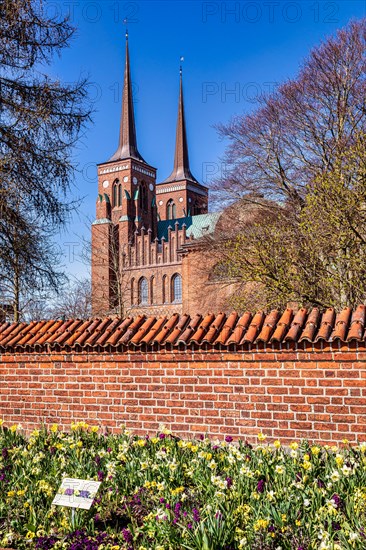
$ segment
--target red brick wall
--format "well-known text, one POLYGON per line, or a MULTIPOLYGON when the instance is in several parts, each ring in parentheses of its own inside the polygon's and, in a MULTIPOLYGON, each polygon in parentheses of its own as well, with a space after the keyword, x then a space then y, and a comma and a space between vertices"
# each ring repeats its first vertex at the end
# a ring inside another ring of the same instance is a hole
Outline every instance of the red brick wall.
POLYGON ((147 352, 105 353, 2 354, 0 366, 0 416, 7 424, 20 423, 28 430, 43 423, 56 422, 67 428, 72 420, 82 420, 114 429, 123 424, 136 433, 154 433, 162 422, 176 433, 183 435, 205 433, 223 438, 226 434, 253 440, 260 429, 268 436, 268 442, 278 437, 285 442, 301 438, 325 442, 366 440, 366 347, 358 349, 354 348, 322 349, 251 351, 233 353, 226 351, 147 352))

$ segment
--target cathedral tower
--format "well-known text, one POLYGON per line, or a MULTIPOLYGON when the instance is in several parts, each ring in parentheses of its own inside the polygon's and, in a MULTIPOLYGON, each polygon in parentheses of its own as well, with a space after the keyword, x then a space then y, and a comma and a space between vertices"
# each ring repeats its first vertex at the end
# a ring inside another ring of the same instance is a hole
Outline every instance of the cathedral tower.
POLYGON ((149 231, 155 238, 157 216, 155 195, 156 169, 147 164, 139 152, 137 145, 129 54, 128 35, 126 34, 124 82, 118 148, 108 161, 98 164, 98 195, 96 211, 96 219, 92 226, 92 263, 93 313, 111 311, 116 305, 116 288, 123 258, 129 244, 133 244, 136 234, 142 230, 149 231))

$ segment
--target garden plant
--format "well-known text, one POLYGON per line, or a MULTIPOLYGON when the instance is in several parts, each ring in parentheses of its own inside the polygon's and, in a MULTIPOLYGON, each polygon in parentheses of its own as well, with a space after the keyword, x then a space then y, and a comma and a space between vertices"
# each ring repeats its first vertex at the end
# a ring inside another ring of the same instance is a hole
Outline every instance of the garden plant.
POLYGON ((213 440, 203 435, 191 440, 178 438, 162 425, 155 436, 136 436, 122 427, 120 433, 112 434, 83 422, 73 423, 67 434, 54 425, 39 428, 26 437, 19 425, 6 427, 0 421, 0 546, 19 549, 120 550, 177 550, 181 549, 222 550, 246 549, 251 550, 337 550, 364 549, 366 545, 366 442, 351 446, 346 440, 340 446, 322 446, 296 440, 285 448, 278 440, 269 445, 261 432, 255 445, 242 441, 234 442, 229 435, 222 440, 213 440), (102 481, 91 510, 77 510, 73 516, 69 508, 51 505, 64 476, 102 481))

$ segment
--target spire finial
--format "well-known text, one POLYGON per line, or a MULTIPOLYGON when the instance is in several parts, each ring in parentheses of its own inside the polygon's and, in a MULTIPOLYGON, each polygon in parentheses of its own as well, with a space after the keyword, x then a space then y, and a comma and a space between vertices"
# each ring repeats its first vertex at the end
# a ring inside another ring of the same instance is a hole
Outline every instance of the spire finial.
POLYGON ((125 35, 126 41, 127 43, 128 39, 128 19, 127 17, 123 20, 123 24, 126 25, 125 35))
POLYGON ((182 64, 184 61, 184 56, 180 56, 180 68, 179 73, 181 78, 182 76, 182 64))

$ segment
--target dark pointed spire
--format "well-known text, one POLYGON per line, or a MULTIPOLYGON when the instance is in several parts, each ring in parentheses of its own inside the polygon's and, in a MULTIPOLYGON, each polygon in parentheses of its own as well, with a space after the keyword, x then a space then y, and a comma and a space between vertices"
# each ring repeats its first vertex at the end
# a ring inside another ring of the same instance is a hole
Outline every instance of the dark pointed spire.
POLYGON ((162 183, 167 183, 175 181, 188 180, 195 182, 198 182, 192 174, 189 167, 189 160, 187 140, 186 133, 183 96, 182 73, 182 67, 180 67, 180 82, 179 93, 178 114, 176 132, 176 139, 175 150, 174 167, 172 172, 168 178, 162 183))
POLYGON ((132 88, 130 72, 130 67, 128 41, 128 33, 126 29, 126 48, 125 67, 123 93, 122 104, 122 109, 120 125, 119 143, 118 148, 114 155, 108 161, 117 161, 133 157, 132 158, 145 162, 138 150, 137 144, 134 115, 132 88))

